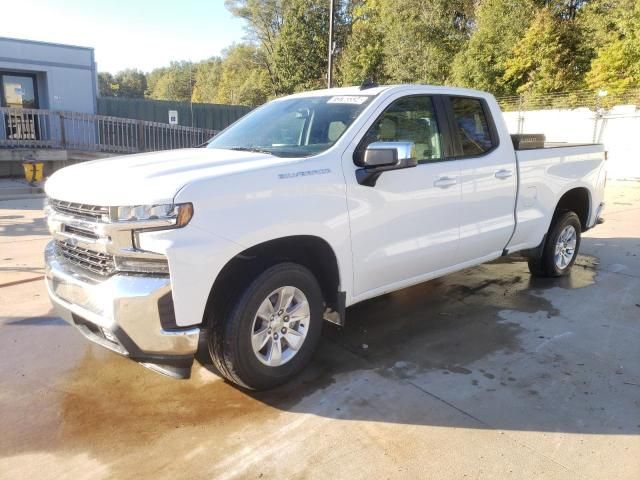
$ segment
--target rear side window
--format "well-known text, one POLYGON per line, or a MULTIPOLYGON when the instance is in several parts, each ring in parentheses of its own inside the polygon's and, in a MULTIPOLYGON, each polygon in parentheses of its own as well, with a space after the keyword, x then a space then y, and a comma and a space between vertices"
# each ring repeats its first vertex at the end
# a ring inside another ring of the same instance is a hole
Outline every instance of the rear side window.
POLYGON ((472 156, 479 155, 491 149, 494 145, 491 136, 488 121, 480 100, 472 98, 452 97, 451 102, 454 120, 461 146, 463 156, 472 156))

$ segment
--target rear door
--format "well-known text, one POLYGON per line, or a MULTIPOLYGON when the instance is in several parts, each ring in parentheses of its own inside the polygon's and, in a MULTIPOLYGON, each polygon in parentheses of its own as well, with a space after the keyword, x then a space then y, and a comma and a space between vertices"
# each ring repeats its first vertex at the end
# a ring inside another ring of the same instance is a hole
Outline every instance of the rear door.
POLYGON ((398 96, 383 110, 376 114, 363 135, 358 138, 357 150, 365 148, 369 143, 377 141, 409 141, 415 143, 419 164, 414 168, 384 172, 373 186, 360 185, 355 179, 354 149, 348 149, 343 156, 344 171, 347 176, 347 193, 353 255, 355 296, 370 296, 418 281, 431 273, 454 265, 458 248, 460 204, 460 169, 457 162, 448 160, 451 150, 448 135, 442 135, 448 124, 439 96, 422 95, 398 96))
POLYGON ((514 215, 517 189, 517 176, 515 155, 509 145, 501 145, 496 126, 487 101, 482 98, 455 96, 450 96, 445 99, 457 162, 460 168, 461 203, 460 212, 460 243, 457 263, 472 263, 501 255, 513 232, 515 223, 514 215))

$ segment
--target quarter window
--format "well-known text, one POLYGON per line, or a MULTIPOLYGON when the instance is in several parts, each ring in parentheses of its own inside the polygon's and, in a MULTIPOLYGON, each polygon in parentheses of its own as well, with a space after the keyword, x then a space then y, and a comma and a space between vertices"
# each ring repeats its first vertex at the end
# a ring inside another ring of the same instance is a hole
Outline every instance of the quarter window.
POLYGON ((460 142, 463 156, 472 156, 479 155, 491 149, 494 145, 491 137, 487 119, 480 100, 471 98, 452 97, 451 102, 455 124, 460 142))
POLYGON ((441 143, 441 135, 439 130, 431 97, 427 96, 412 96, 399 99, 389 106, 368 131, 361 146, 365 149, 368 144, 378 141, 392 142, 397 141, 406 141, 413 142, 416 147, 416 154, 418 162, 428 162, 442 158, 441 143))

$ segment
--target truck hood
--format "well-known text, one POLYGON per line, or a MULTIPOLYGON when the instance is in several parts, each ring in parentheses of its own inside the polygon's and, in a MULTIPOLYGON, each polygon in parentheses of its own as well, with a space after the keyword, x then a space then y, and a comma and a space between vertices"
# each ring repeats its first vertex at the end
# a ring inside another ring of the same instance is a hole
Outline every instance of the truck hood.
POLYGON ((235 174, 245 171, 291 163, 297 159, 275 157, 267 154, 218 149, 199 148, 174 150, 116 157, 86 162, 67 167, 56 172, 46 182, 45 191, 48 196, 59 200, 104 206, 136 205, 155 203, 170 203, 178 191, 190 181, 235 174))

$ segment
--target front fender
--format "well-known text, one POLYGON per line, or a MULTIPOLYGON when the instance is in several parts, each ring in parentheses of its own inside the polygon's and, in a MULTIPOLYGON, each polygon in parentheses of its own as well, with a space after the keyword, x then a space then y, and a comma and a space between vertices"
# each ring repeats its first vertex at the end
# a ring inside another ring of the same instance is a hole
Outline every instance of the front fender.
POLYGON ((190 183, 180 190, 174 199, 175 203, 190 202, 194 204, 194 217, 186 228, 173 231, 151 232, 141 235, 146 243, 140 247, 154 251, 161 249, 168 256, 178 325, 192 325, 201 322, 208 297, 215 280, 226 264, 242 251, 265 242, 285 237, 305 235, 319 237, 331 247, 337 259, 341 288, 350 299, 353 281, 349 221, 346 205, 346 189, 341 169, 331 167, 330 159, 318 157, 273 167, 213 178, 207 178, 190 183))
POLYGON ((141 249, 165 254, 168 260, 175 317, 177 326, 182 327, 200 324, 203 318, 205 309, 211 288, 216 277, 228 261, 244 249, 241 245, 204 231, 193 225, 189 225, 184 228, 140 233, 138 239, 141 249))

